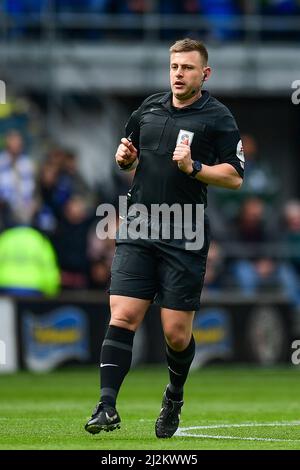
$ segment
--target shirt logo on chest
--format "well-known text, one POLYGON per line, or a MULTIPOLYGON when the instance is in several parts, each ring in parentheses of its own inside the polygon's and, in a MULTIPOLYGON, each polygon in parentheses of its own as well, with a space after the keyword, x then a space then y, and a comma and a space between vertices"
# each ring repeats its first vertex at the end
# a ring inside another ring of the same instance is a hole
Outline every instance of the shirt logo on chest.
POLYGON ((194 134, 193 132, 181 129, 180 130, 178 134, 176 145, 181 144, 185 144, 191 146, 194 134))

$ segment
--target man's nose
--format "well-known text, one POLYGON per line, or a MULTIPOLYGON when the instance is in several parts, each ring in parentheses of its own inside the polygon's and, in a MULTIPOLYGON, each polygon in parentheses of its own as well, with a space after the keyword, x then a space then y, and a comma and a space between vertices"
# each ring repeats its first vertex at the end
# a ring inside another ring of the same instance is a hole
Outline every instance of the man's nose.
POLYGON ((183 70, 179 68, 178 68, 176 72, 176 77, 180 77, 183 76, 183 70))

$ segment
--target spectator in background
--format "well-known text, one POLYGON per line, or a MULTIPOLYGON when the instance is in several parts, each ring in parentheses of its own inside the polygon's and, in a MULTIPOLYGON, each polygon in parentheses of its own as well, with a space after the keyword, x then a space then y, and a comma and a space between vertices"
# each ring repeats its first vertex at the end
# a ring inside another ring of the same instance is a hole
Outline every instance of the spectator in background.
POLYGON ((46 12, 48 5, 48 0, 5 0, 5 11, 7 12, 10 23, 12 26, 9 30, 9 36, 15 38, 20 36, 24 37, 24 32, 26 36, 35 36, 40 33, 41 19, 41 15, 46 12), (28 27, 28 20, 30 24, 28 27))
POLYGON ((96 11, 104 13, 106 9, 107 0, 53 0, 52 6, 53 4, 56 15, 56 21, 62 25, 67 25, 67 28, 60 27, 58 30, 60 36, 64 39, 95 39, 102 36, 99 30, 94 30, 87 24, 87 28, 80 28, 80 20, 82 20, 82 15, 96 13, 96 11), (71 25, 73 20, 75 20, 75 24, 71 25))
MULTIPOLYGON (((186 15, 184 14, 193 15, 199 15, 200 10, 199 7, 198 0, 175 1, 171 0, 163 0, 158 2, 157 1, 158 12, 162 15, 186 15)), ((191 37, 199 34, 194 31, 181 29, 177 29, 173 26, 167 29, 165 28, 161 29, 160 35, 161 39, 167 40, 174 39, 179 36, 185 35, 191 37)))
POLYGON ((39 172, 38 179, 38 186, 41 199, 43 204, 48 206, 52 210, 53 214, 58 214, 61 207, 66 200, 61 200, 57 197, 56 190, 58 181, 59 173, 59 168, 54 164, 48 161, 46 161, 41 167, 39 172))
POLYGON ((209 40, 220 41, 240 39, 242 35, 240 29, 235 27, 234 23, 242 14, 242 2, 231 0, 189 0, 181 1, 163 0, 158 2, 159 12, 163 15, 198 15, 199 19, 205 22, 206 28, 198 27, 194 30, 176 30, 176 28, 161 30, 161 38, 168 39, 185 34, 191 37, 204 36, 209 40))
POLYGON ((59 170, 57 166, 49 161, 44 163, 41 167, 38 177, 39 204, 34 219, 34 226, 51 238, 56 230, 57 226, 60 208, 59 204, 57 202, 55 190, 58 179, 59 170))
POLYGON ((111 262, 115 251, 115 237, 118 225, 118 221, 112 220, 107 225, 107 232, 102 235, 99 235, 97 227, 94 223, 90 228, 88 236, 88 257, 92 262, 105 257, 111 262))
POLYGON ((265 207, 263 201, 256 198, 252 198, 245 201, 241 208, 240 214, 233 230, 231 239, 235 241, 235 247, 237 259, 232 264, 232 270, 235 284, 247 295, 252 295, 257 293, 261 290, 281 291, 292 299, 291 281, 293 274, 288 264, 282 261, 279 250, 279 227, 273 226, 265 220, 265 207))
POLYGON ((241 137, 245 154, 247 156, 245 164, 245 171, 247 175, 245 187, 242 190, 243 195, 250 196, 250 195, 255 196, 261 199, 265 202, 275 202, 277 196, 279 191, 279 183, 270 164, 262 160, 261 160, 256 141, 252 135, 248 134, 243 134, 241 137))
POLYGON ((59 269, 57 265, 55 253, 52 246, 48 240, 37 231, 29 227, 17 227, 7 230, 0 235, 0 292, 15 295, 54 295, 58 292, 60 281, 59 269))
POLYGON ((236 259, 233 263, 233 273, 235 284, 246 294, 250 295, 255 293, 260 285, 265 284, 265 287, 268 283, 274 284, 274 275, 276 271, 276 265, 268 251, 270 245, 274 242, 273 233, 267 226, 264 216, 264 204, 261 199, 252 198, 245 201, 241 207, 238 219, 235 221, 231 239, 235 243, 234 247, 236 251, 235 255, 236 259))
POLYGON ((79 194, 73 194, 67 201, 63 207, 62 217, 60 221, 54 238, 54 242, 62 272, 62 287, 66 289, 81 289, 88 287, 88 268, 87 243, 88 232, 93 220, 93 215, 89 214, 89 209, 85 198, 79 194))
POLYGON ((112 0, 86 0, 85 2, 88 7, 89 11, 92 12, 103 13, 108 12, 111 6, 112 2, 112 0))
MULTIPOLYGON (((107 14, 111 14, 111 10, 113 1, 111 0, 85 0, 85 7, 87 12, 92 15, 107 14)), ((100 26, 96 28, 92 27, 87 30, 85 34, 85 38, 92 40, 97 40, 105 38, 107 35, 107 29, 100 26)))
POLYGON ((237 216, 242 203, 249 198, 255 197, 262 200, 266 204, 266 208, 271 207, 277 200, 280 191, 279 182, 275 175, 273 170, 269 163, 261 159, 256 140, 251 134, 242 134, 241 138, 244 152, 246 157, 245 166, 245 173, 247 176, 238 194, 234 191, 226 191, 221 188, 212 188, 210 193, 213 201, 212 208, 218 215, 221 207, 226 218, 232 219, 237 216))
POLYGON ((111 273, 111 260, 106 257, 102 257, 94 261, 91 261, 89 265, 89 288, 93 289, 102 290, 107 290, 109 286, 110 277, 111 273))
POLYGON ((263 14, 270 15, 279 15, 277 16, 287 15, 291 16, 295 14, 299 13, 300 8, 300 4, 299 0, 259 0, 257 3, 259 12, 263 14))
POLYGON ((62 166, 61 164, 58 181, 58 185, 66 195, 66 198, 74 193, 78 193, 85 194, 86 199, 90 202, 91 195, 87 185, 83 179, 80 173, 78 168, 78 164, 77 155, 71 150, 65 149, 63 153, 62 166))
POLYGON ((209 291, 216 293, 221 291, 226 284, 226 270, 224 254, 221 245, 217 243, 214 239, 210 244, 207 261, 206 268, 206 272, 204 282, 204 288, 209 291))
MULTIPOLYGON (((128 15, 133 18, 142 15, 146 15, 147 13, 151 13, 151 3, 146 0, 125 0, 121 2, 115 0, 112 5, 112 9, 114 13, 128 15)), ((138 39, 142 39, 144 34, 144 19, 140 23, 141 27, 130 27, 122 30, 121 35, 124 38, 128 40, 138 39)), ((127 25, 130 26, 133 24, 129 16, 128 18, 124 18, 123 22, 124 26, 126 21, 131 22, 127 25)))
POLYGON ((296 200, 291 200, 286 203, 284 207, 284 211, 283 238, 285 243, 287 247, 288 255, 293 266, 299 276, 300 276, 300 201, 296 200))
POLYGON ((297 313, 299 317, 299 332, 300 330, 300 201, 296 200, 288 201, 284 207, 283 239, 288 266, 286 269, 286 278, 285 282, 289 297, 293 302, 297 313))
POLYGON ((0 199, 3 210, 7 218, 5 225, 9 226, 21 224, 30 224, 37 204, 35 197, 36 184, 33 164, 29 156, 24 153, 23 146, 23 138, 19 132, 12 130, 6 136, 6 149, 0 153, 0 199))
POLYGON ((240 2, 233 0, 198 0, 198 4, 201 15, 208 25, 207 40, 223 41, 241 39, 241 33, 239 29, 234 27, 234 22, 241 17, 242 12, 239 5, 240 2))
POLYGON ((107 288, 110 280, 111 266, 115 250, 115 237, 119 221, 118 219, 116 220, 110 220, 110 223, 105 227, 106 233, 104 234, 100 234, 96 226, 93 224, 89 232, 88 239, 88 248, 87 250, 89 262, 89 284, 91 288, 103 289, 107 288))
POLYGON ((257 143, 253 136, 249 134, 243 134, 242 136, 243 148, 246 156, 245 169, 247 176, 245 180, 245 187, 244 184, 240 195, 242 201, 249 197, 256 197, 262 200, 266 206, 272 207, 274 203, 278 202, 278 197, 280 190, 279 182, 275 175, 270 163, 262 159, 258 149, 257 143))
POLYGON ((273 20, 273 27, 264 31, 260 37, 264 40, 288 40, 290 41, 299 40, 299 29, 298 25, 291 27, 283 21, 286 18, 294 18, 294 16, 300 14, 300 4, 299 0, 261 0, 258 2, 258 13, 265 15, 271 16, 273 20))
POLYGON ((10 132, 12 129, 16 130, 22 134, 26 146, 31 145, 31 137, 32 137, 28 131, 32 117, 31 112, 29 101, 25 98, 20 96, 6 96, 6 100, 5 104, 1 103, 0 108, 0 149, 4 148, 5 144, 5 140, 6 134, 10 132))
POLYGON ((85 194, 85 197, 91 201, 88 202, 92 203, 92 198, 89 189, 81 176, 77 167, 77 161, 76 156, 73 152, 59 148, 56 148, 51 150, 44 163, 43 163, 40 171, 38 183, 41 200, 41 205, 40 210, 43 210, 46 206, 46 212, 50 212, 57 218, 61 217, 63 207, 73 194, 78 193, 85 194))
POLYGON ((37 181, 39 204, 34 219, 34 226, 48 236, 52 240, 55 232, 57 228, 58 220, 61 214, 62 208, 67 199, 70 195, 59 190, 58 183, 60 171, 63 164, 64 154, 63 150, 59 148, 55 148, 50 151, 46 159, 42 164, 39 171, 37 181))
POLYGON ((120 2, 118 1, 114 1, 113 3, 115 11, 119 13, 124 13, 141 14, 149 12, 151 10, 151 6, 149 1, 145 0, 127 0, 120 2))

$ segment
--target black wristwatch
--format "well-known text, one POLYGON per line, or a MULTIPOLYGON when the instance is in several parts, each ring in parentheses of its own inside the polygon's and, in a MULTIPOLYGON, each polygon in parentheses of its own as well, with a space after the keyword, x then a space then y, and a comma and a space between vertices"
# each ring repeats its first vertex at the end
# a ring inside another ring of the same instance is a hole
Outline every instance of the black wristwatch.
POLYGON ((190 178, 195 178, 197 174, 201 171, 202 167, 202 163, 200 161, 194 160, 192 164, 193 170, 188 176, 192 177, 190 178))
POLYGON ((130 169, 133 165, 134 161, 128 164, 123 165, 122 163, 122 165, 118 164, 118 165, 121 170, 125 170, 130 169))

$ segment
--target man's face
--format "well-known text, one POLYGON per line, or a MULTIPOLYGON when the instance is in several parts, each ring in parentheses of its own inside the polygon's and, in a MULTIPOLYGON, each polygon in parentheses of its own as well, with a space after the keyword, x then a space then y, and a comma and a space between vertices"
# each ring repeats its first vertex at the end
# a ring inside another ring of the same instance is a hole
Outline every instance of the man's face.
POLYGON ((203 74, 206 68, 202 62, 202 59, 198 51, 191 51, 187 52, 176 52, 171 54, 170 61, 170 80, 172 93, 178 100, 183 101, 188 99, 197 93, 198 93, 201 87, 203 78, 203 74))
POLYGON ((13 132, 6 137, 6 147, 8 151, 11 155, 15 157, 22 153, 23 147, 23 140, 20 134, 16 132, 13 132))

